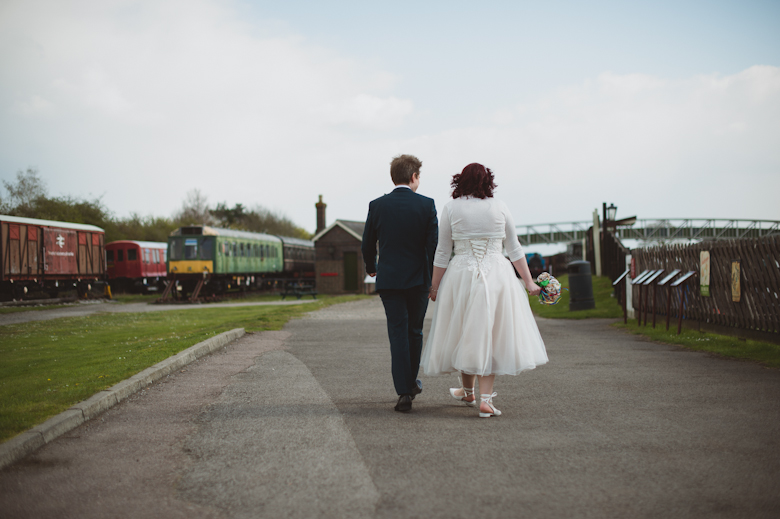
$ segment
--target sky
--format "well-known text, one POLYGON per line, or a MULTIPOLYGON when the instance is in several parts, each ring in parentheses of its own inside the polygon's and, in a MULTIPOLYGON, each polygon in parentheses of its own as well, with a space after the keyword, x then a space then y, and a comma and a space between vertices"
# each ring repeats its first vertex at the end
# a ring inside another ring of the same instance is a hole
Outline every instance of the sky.
POLYGON ((780 219, 780 1, 728 1, 622 2, 438 1, 418 2, 178 0, 0 0, 0 180, 12 182, 18 170, 35 167, 53 196, 98 197, 117 216, 173 215, 191 189, 199 189, 212 204, 260 206, 282 213, 312 233, 316 224, 314 203, 323 194, 328 219, 364 220, 369 201, 393 189, 388 164, 395 155, 411 152, 423 161, 419 193, 435 199, 438 208, 449 200, 451 177, 472 161, 492 168, 498 185, 495 196, 506 201, 518 225, 587 220, 604 201, 618 206, 618 217, 780 219))

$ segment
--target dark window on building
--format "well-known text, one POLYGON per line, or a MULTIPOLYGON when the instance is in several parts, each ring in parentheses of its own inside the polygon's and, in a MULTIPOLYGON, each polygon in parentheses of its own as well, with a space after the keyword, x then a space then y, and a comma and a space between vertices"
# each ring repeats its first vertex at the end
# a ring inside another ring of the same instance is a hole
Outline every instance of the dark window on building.
POLYGON ((137 256, 137 250, 135 249, 128 249, 127 251, 127 255, 128 261, 134 261, 138 259, 137 256))

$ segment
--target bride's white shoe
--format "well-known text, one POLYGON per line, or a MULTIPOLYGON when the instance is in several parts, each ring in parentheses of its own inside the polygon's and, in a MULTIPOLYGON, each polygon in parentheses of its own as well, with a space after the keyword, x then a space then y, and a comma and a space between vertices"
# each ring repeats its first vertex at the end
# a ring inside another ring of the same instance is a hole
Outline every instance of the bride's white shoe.
POLYGON ((490 408, 492 412, 482 412, 480 404, 480 409, 479 418, 485 418, 493 416, 501 416, 501 411, 495 408, 492 403, 492 398, 498 395, 495 392, 491 394, 481 394, 480 397, 481 403, 487 404, 490 408))
POLYGON ((455 399, 460 401, 469 406, 473 407, 477 405, 476 397, 471 401, 465 399, 474 395, 474 388, 468 388, 462 387, 460 388, 451 388, 449 389, 451 396, 455 399), (458 395, 455 393, 459 390, 463 390, 464 394, 462 395, 458 395))

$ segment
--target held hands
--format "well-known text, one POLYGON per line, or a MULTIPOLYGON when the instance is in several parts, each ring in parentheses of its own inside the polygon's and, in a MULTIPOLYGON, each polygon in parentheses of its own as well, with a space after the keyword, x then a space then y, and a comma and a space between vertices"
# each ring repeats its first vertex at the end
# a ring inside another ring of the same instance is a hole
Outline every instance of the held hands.
POLYGON ((429 290, 429 294, 428 297, 431 301, 435 302, 437 297, 438 287, 435 287, 431 286, 429 290))

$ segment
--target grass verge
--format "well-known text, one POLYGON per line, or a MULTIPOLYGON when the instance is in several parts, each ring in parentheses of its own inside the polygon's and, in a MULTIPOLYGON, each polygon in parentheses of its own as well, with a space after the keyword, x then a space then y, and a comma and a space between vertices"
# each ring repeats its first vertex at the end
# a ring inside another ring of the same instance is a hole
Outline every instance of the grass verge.
POLYGON ((0 315, 13 313, 33 311, 51 310, 52 309, 62 308, 68 306, 73 306, 71 305, 58 304, 56 305, 27 306, 11 307, 0 307, 0 315))
POLYGON ((780 368, 780 345, 761 341, 739 339, 735 337, 683 328, 680 335, 677 335, 676 324, 666 331, 665 324, 653 328, 649 326, 638 326, 635 320, 629 320, 628 324, 616 323, 615 326, 630 333, 643 335, 655 341, 682 346, 689 349, 708 352, 727 357, 755 361, 769 367, 780 368))
MULTIPOLYGON (((595 305, 594 309, 574 311, 569 311, 569 292, 565 289, 562 296, 556 305, 541 305, 537 296, 529 296, 530 304, 533 312, 540 317, 549 318, 577 319, 596 318, 617 318, 622 317, 622 309, 616 297, 612 297, 613 289, 609 278, 592 276, 592 282, 595 305)), ((557 278, 563 287, 569 288, 568 274, 564 274, 557 278)))
MULTIPOLYGON (((282 301, 281 295, 277 294, 259 294, 255 293, 244 297, 238 297, 226 298, 219 302, 210 302, 205 304, 212 306, 227 303, 264 302, 278 302, 282 301)), ((159 299, 160 294, 127 294, 123 293, 113 295, 113 300, 120 304, 137 303, 152 303, 159 299)), ((295 297, 288 297, 285 301, 295 301, 295 297)), ((302 299, 309 300, 313 298, 310 296, 306 296, 302 299)))
MULTIPOLYGON (((633 334, 643 335, 655 341, 677 345, 694 350, 707 352, 731 358, 755 361, 769 367, 780 368, 780 345, 761 341, 745 340, 734 337, 684 328, 679 336, 676 333, 676 324, 667 332, 664 325, 653 328, 649 326, 638 326, 633 319, 626 325, 619 321, 614 326, 633 334)), ((589 318, 622 318, 622 309, 616 298, 612 297, 613 289, 609 278, 592 276, 594 298, 596 305, 595 309, 571 312, 568 308, 569 299, 568 292, 564 291, 563 295, 558 304, 550 306, 539 304, 537 297, 529 297, 532 310, 538 316, 548 318, 580 319, 589 318)), ((564 288, 569 286, 568 276, 564 275, 558 278, 564 288)))
POLYGON ((0 441, 4 441, 67 409, 71 406, 203 340, 222 332, 241 327, 249 331, 279 330, 292 318, 333 304, 365 298, 369 296, 322 296, 317 302, 299 305, 220 308, 216 305, 212 308, 143 313, 103 314, 0 326, 0 441))

